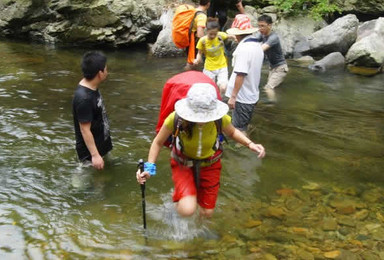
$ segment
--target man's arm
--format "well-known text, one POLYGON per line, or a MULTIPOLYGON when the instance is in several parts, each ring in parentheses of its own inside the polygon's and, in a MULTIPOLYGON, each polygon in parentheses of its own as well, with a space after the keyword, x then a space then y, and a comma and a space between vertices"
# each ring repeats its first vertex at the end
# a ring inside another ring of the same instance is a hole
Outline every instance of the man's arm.
POLYGON ((199 48, 198 53, 195 60, 194 60, 193 64, 196 65, 197 65, 203 61, 202 56, 202 52, 199 48))
POLYGON ((279 39, 275 33, 271 33, 268 38, 266 42, 264 42, 261 46, 263 50, 264 51, 265 51, 269 49, 273 46, 275 46, 279 43, 279 39))
POLYGON ((104 161, 102 157, 100 155, 97 149, 92 132, 91 131, 91 122, 79 122, 80 128, 81 133, 84 141, 92 157, 92 166, 97 169, 100 170, 104 168, 104 161))
POLYGON ((265 43, 261 45, 261 47, 264 52, 268 50, 270 47, 271 46, 265 43))
POLYGON ((202 38, 204 35, 204 27, 199 26, 197 27, 196 36, 198 38, 202 38))
POLYGON ((245 73, 237 73, 235 80, 234 87, 230 97, 228 101, 228 103, 229 107, 233 109, 235 106, 235 104, 238 92, 239 92, 243 84, 244 80, 244 79, 246 75, 245 73))
POLYGON ((236 6, 238 10, 241 14, 245 14, 245 10, 242 4, 242 0, 240 0, 236 5, 236 6))
POLYGON ((195 34, 198 39, 202 38, 205 34, 205 28, 207 21, 207 17, 205 13, 198 13, 195 18, 196 34, 195 34))

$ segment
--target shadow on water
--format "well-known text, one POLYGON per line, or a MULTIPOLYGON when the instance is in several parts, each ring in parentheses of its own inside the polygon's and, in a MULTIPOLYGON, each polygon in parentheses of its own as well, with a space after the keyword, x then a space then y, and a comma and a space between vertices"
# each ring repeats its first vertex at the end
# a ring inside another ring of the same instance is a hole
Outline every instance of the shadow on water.
MULTIPOLYGON (((266 93, 262 93, 249 131, 251 138, 267 147, 267 158, 260 160, 245 148, 236 148, 232 141, 227 145, 224 157, 220 191, 215 214, 212 220, 201 222, 197 219, 182 219, 176 215, 171 199, 173 186, 171 178, 167 151, 162 152, 158 161, 158 175, 147 182, 146 191, 148 229, 145 237, 142 228, 140 188, 135 179, 137 160, 146 157, 154 132, 163 85, 168 78, 182 70, 184 59, 155 59, 141 51, 119 50, 106 50, 110 77, 101 87, 111 124, 114 149, 106 159, 105 169, 99 172, 79 164, 75 155, 71 102, 73 92, 81 76, 79 65, 84 49, 57 49, 39 45, 1 41, 0 89, 0 259, 108 258, 128 259, 135 258, 160 258, 227 259, 247 257, 251 259, 322 259, 330 252, 359 258, 367 250, 377 257, 384 249, 384 215, 383 206, 384 178, 382 174, 384 151, 384 103, 383 74, 369 79, 344 72, 315 74, 303 68, 292 67, 284 85, 275 92, 276 102, 270 102, 266 93)), ((262 78, 264 83, 267 73, 267 67, 263 67, 262 78)))

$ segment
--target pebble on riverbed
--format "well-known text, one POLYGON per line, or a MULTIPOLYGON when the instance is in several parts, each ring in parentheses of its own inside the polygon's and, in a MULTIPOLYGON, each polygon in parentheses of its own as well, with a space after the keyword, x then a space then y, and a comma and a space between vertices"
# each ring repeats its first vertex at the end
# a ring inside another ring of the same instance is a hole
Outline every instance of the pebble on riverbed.
POLYGON ((384 211, 382 204, 384 189, 370 186, 358 191, 354 189, 337 187, 328 187, 322 184, 312 182, 304 185, 301 190, 284 187, 276 190, 276 195, 253 205, 244 202, 244 205, 236 205, 237 211, 244 206, 250 214, 247 219, 238 218, 238 223, 234 223, 229 230, 237 230, 234 226, 239 226, 238 230, 242 230, 239 234, 224 235, 219 242, 221 251, 211 259, 224 259, 228 256, 246 259, 339 259, 352 260, 371 259, 384 260, 384 211))

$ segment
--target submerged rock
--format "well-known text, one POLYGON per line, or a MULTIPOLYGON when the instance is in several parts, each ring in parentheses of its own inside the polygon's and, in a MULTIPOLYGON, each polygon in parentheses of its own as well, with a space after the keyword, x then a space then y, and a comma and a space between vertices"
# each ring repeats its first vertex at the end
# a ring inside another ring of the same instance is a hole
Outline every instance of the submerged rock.
POLYGON ((380 258, 380 256, 372 252, 366 251, 364 251, 360 256, 365 260, 380 260, 383 258, 380 258))
POLYGON ((244 226, 247 228, 251 228, 259 226, 262 224, 262 221, 258 220, 248 220, 250 221, 246 222, 244 226))
POLYGON ((331 218, 325 218, 322 222, 322 229, 325 231, 333 231, 337 230, 338 226, 338 224, 336 220, 337 219, 331 218))
POLYGON ((354 74, 365 76, 373 76, 377 74, 381 73, 383 68, 380 67, 378 68, 363 67, 359 66, 348 65, 347 67, 348 71, 354 74))
POLYGON ((336 250, 332 251, 326 252, 324 253, 324 257, 325 257, 329 259, 335 259, 341 255, 341 252, 339 250, 336 250))
POLYGON ((311 65, 316 61, 313 58, 313 57, 306 55, 308 56, 303 56, 299 58, 293 60, 300 65, 304 66, 308 67, 307 66, 311 65))
POLYGON ((355 227, 356 225, 356 223, 354 219, 350 217, 346 216, 342 216, 338 218, 337 217, 337 222, 341 225, 347 226, 350 227, 355 227))
POLYGON ((354 218, 361 221, 365 220, 369 215, 369 211, 365 209, 364 209, 360 211, 359 211, 354 214, 354 218))
POLYGON ((242 254, 242 249, 238 247, 237 247, 230 249, 225 252, 224 251, 224 255, 227 259, 228 258, 234 259, 240 257, 242 254))
POLYGON ((301 187, 305 190, 311 190, 309 191, 320 190, 321 188, 321 186, 317 183, 311 182, 301 187))
POLYGON ((272 207, 272 206, 267 208, 263 215, 267 217, 273 217, 279 219, 283 219, 286 215, 286 213, 284 209, 279 207, 272 207))
POLYGON ((367 190, 363 192, 362 196, 363 200, 368 201, 366 202, 371 203, 380 202, 378 201, 383 200, 383 196, 382 192, 378 189, 370 189, 372 190, 367 190))

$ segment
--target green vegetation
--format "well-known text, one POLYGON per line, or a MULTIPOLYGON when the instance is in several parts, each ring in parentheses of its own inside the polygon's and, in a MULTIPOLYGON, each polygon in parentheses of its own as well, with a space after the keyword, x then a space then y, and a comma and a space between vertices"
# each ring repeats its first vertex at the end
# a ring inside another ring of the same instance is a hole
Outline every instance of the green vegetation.
POLYGON ((329 14, 336 12, 340 12, 341 11, 339 7, 328 0, 313 0, 309 1, 305 0, 271 0, 271 3, 277 7, 280 10, 287 13, 292 15, 302 13, 307 13, 313 17, 313 18, 318 20, 329 14))

